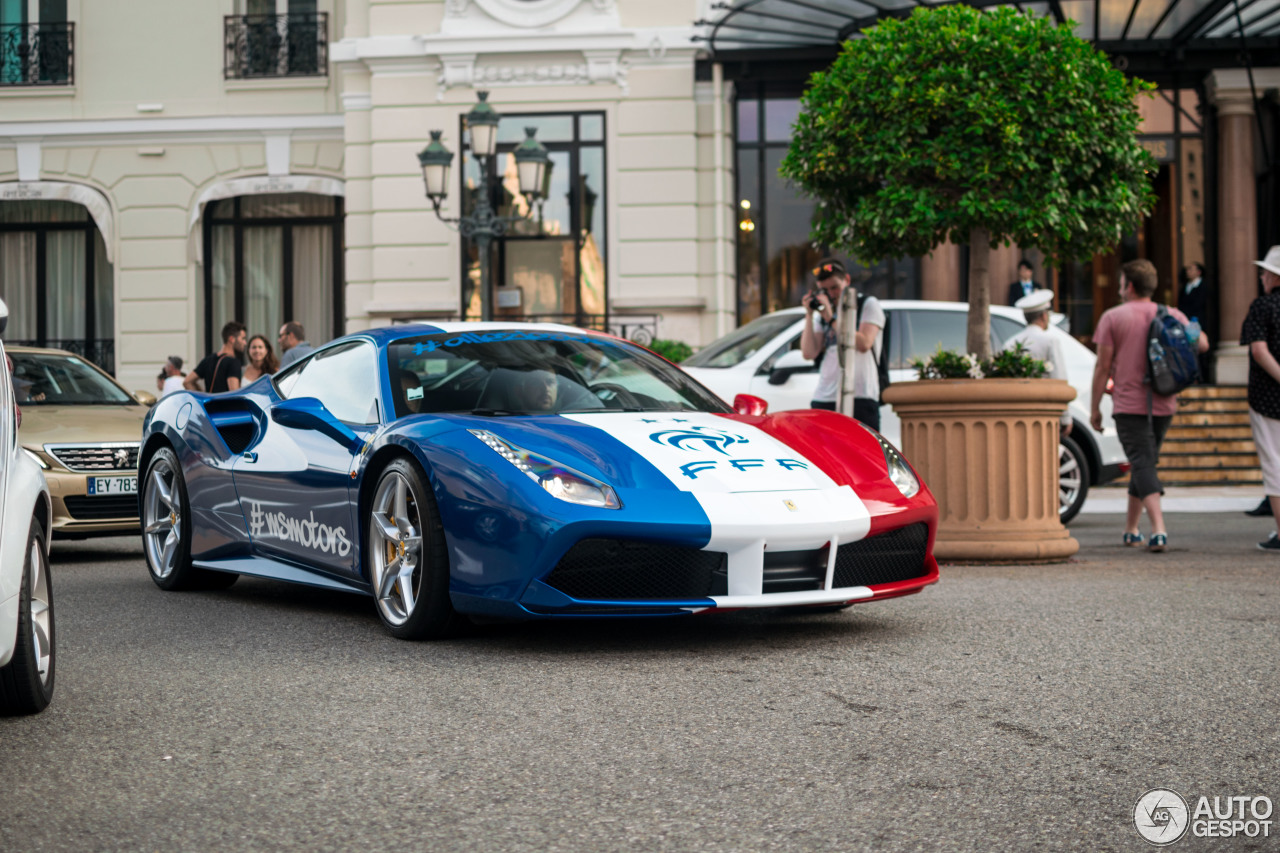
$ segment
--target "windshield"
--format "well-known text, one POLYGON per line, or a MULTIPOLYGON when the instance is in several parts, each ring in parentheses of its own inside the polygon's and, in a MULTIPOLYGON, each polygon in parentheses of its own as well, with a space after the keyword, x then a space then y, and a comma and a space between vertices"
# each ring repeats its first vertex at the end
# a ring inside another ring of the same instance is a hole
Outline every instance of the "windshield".
POLYGON ((708 345, 682 363, 686 366, 712 368, 726 368, 735 366, 751 357, 778 335, 801 319, 803 315, 792 313, 782 314, 772 314, 760 317, 726 336, 708 345))
POLYGON ((387 355, 397 418, 416 413, 470 412, 489 416, 597 411, 692 411, 724 413, 730 409, 680 370, 640 348, 621 340, 563 332, 530 330, 434 334, 392 342, 387 355))
POLYGON ((138 405, 137 401, 109 378, 87 362, 75 356, 67 355, 12 352, 8 353, 13 362, 13 381, 16 401, 22 405, 138 405))

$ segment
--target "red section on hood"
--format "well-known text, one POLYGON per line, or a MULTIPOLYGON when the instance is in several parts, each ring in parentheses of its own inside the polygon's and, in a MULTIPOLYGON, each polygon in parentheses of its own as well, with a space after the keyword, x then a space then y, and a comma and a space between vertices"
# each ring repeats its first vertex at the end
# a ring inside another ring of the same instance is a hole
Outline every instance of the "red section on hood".
POLYGON ((796 410, 761 416, 721 415, 727 419, 755 427, 792 448, 814 463, 838 484, 851 486, 871 514, 871 535, 921 521, 927 522, 930 529, 929 553, 931 553, 937 521, 937 503, 921 479, 921 489, 912 499, 905 498, 889 478, 883 452, 875 437, 855 421, 843 415, 823 410, 796 410))

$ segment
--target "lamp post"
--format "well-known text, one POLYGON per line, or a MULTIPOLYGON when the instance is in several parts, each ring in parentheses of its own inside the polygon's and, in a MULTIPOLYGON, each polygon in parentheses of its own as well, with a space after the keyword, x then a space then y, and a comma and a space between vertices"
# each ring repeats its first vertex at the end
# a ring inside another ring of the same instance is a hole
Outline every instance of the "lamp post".
MULTIPOLYGON (((494 239, 505 236, 508 225, 524 220, 527 216, 498 216, 491 203, 492 182, 491 163, 496 154, 498 126, 501 116, 487 101, 488 91, 480 91, 479 100, 466 117, 472 152, 480 166, 480 190, 473 212, 453 219, 441 214, 441 205, 447 196, 449 175, 453 154, 441 142, 442 131, 432 129, 430 143, 417 156, 422 170, 427 195, 439 220, 475 242, 479 255, 482 320, 492 320, 489 252, 494 239)), ((551 160, 546 148, 535 139, 536 128, 526 128, 526 139, 514 150, 520 193, 530 202, 530 208, 544 197, 551 160)))

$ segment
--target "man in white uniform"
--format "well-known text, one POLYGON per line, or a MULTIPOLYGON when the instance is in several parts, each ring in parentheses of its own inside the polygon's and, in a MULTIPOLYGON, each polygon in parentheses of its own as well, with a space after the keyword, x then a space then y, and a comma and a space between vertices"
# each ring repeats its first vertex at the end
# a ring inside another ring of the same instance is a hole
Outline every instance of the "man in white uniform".
MULTIPOLYGON (((1050 311, 1054 295, 1051 290, 1039 289, 1017 300, 1014 306, 1022 311, 1027 322, 1027 328, 1005 342, 1004 349, 1008 352, 1021 343, 1031 357, 1044 361, 1048 369, 1047 378, 1066 380, 1067 376, 1064 352, 1060 342, 1053 333, 1049 331, 1050 311)), ((1060 421, 1062 435, 1068 435, 1073 427, 1070 413, 1064 410, 1060 421)))

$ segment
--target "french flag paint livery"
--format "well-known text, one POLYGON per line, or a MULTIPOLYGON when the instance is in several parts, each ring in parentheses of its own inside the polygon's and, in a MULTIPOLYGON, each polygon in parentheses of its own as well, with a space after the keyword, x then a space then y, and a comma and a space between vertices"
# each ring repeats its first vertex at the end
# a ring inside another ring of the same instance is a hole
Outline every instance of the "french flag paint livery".
POLYGON ((708 413, 600 414, 563 414, 564 418, 602 430, 627 446, 667 477, 676 488, 694 496, 710 523, 711 535, 705 549, 728 553, 728 596, 712 596, 717 607, 750 607, 846 601, 874 595, 865 587, 830 590, 838 544, 865 538, 870 528, 870 513, 849 485, 838 485, 813 462, 756 427, 708 413), (762 595, 765 552, 815 550, 830 544, 825 590, 762 595))

